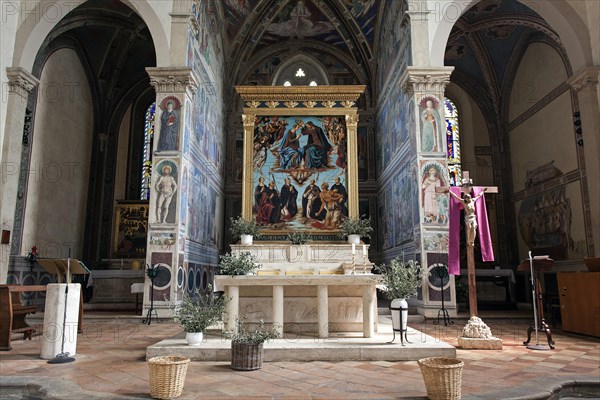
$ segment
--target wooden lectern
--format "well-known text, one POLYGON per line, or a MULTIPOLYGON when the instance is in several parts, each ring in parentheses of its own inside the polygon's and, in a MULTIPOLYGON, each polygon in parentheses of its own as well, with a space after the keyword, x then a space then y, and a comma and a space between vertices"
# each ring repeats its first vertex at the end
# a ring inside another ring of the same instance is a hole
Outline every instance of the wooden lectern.
POLYGON ((554 350, 554 343, 551 332, 544 318, 543 301, 543 292, 541 282, 541 272, 551 271, 553 260, 548 255, 531 257, 531 251, 528 259, 522 260, 517 269, 520 272, 531 272, 531 279, 533 299, 534 323, 528 328, 527 335, 527 341, 522 343, 529 348, 535 350, 549 350, 543 345, 539 345, 538 334, 538 330, 544 331, 546 335, 549 348, 554 350), (531 334, 535 331, 536 337, 536 345, 528 345, 531 340, 531 334))

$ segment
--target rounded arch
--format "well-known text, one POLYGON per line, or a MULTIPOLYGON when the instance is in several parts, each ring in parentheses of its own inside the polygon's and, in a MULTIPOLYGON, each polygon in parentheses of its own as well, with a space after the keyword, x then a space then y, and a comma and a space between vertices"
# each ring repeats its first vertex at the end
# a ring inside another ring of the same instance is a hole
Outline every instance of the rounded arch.
MULTIPOLYGON (((87 0, 50 0, 37 3, 32 10, 26 9, 20 11, 24 16, 16 34, 12 66, 21 66, 28 71, 32 70, 36 56, 45 39, 52 30, 68 13, 86 2, 87 0)), ((170 65, 170 47, 165 30, 156 12, 148 2, 132 2, 128 0, 119 0, 124 4, 136 12, 146 24, 152 36, 153 42, 155 47, 157 67, 170 65)))
MULTIPOLYGON (((559 2, 546 1, 533 3, 526 0, 515 0, 531 8, 551 26, 559 36, 562 44, 566 49, 573 71, 577 71, 587 65, 592 65, 592 54, 589 34, 586 24, 572 6, 565 1, 559 2)), ((446 47, 451 30, 460 17, 481 0, 451 0, 441 6, 436 0, 428 0, 427 8, 434 11, 429 18, 437 18, 437 27, 430 37, 430 65, 443 67, 446 47)))
POLYGON ((277 85, 282 83, 278 81, 283 76, 281 75, 286 73, 288 68, 292 67, 295 64, 306 64, 313 68, 314 71, 319 75, 321 81, 323 82, 322 85, 329 85, 329 78, 324 67, 316 60, 312 57, 306 54, 298 54, 292 57, 291 57, 281 64, 277 69, 274 74, 272 81, 272 85, 277 85))

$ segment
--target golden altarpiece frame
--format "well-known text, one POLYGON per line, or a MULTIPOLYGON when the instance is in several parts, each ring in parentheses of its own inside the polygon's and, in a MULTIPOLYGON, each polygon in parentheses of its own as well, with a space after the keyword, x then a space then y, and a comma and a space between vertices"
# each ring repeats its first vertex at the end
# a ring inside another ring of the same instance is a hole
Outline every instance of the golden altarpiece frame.
POLYGON ((357 140, 358 110, 355 104, 365 89, 365 85, 345 85, 341 86, 235 86, 244 103, 242 119, 244 132, 243 151, 242 217, 249 220, 254 218, 262 228, 261 234, 273 237, 287 234, 293 231, 302 231, 315 236, 326 237, 339 234, 339 226, 344 216, 358 217, 358 161, 357 140))

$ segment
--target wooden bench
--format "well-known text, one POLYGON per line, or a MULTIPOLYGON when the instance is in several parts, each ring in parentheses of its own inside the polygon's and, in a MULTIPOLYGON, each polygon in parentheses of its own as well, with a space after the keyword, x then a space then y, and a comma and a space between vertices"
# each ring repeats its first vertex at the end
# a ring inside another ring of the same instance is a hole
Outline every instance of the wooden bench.
POLYGON ((23 340, 27 339, 31 340, 33 334, 35 329, 27 324, 25 317, 29 314, 33 314, 37 312, 36 306, 22 306, 21 292, 40 291, 46 291, 46 285, 34 285, 30 286, 12 285, 0 285, 0 351, 7 351, 13 349, 10 345, 11 334, 16 333, 23 333, 23 340))

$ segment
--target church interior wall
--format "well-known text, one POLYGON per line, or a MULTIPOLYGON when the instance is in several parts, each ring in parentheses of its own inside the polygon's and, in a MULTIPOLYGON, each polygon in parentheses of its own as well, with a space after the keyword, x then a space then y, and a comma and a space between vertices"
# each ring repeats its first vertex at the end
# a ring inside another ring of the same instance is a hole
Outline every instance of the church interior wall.
POLYGON ((511 161, 513 172, 513 186, 515 193, 515 209, 518 231, 519 257, 524 258, 529 250, 550 255, 557 260, 575 260, 587 257, 586 217, 583 210, 587 208, 583 194, 583 183, 580 179, 581 151, 574 132, 573 115, 575 111, 572 94, 565 82, 568 77, 568 72, 562 59, 555 49, 545 43, 532 43, 525 52, 516 74, 511 95, 509 115, 511 119, 510 140, 511 161))
POLYGON ((68 246, 72 246, 72 255, 79 258, 82 253, 88 186, 93 123, 93 113, 90 102, 91 95, 86 75, 76 53, 69 49, 61 49, 52 54, 42 70, 36 108, 36 121, 33 134, 32 155, 29 170, 27 198, 22 246, 22 252, 27 253, 33 244, 47 257, 63 257, 67 252, 68 246), (75 89, 72 96, 61 90, 67 83, 72 84, 75 89))
POLYGON ((117 152, 115 174, 115 180, 114 199, 117 200, 126 199, 128 174, 128 165, 129 156, 132 112, 132 105, 130 105, 124 115, 119 128, 117 143, 117 152))
POLYGON ((556 89, 568 79, 567 73, 560 55, 555 49, 546 43, 534 42, 529 45, 518 68, 512 88, 510 99, 509 118, 511 122, 523 113, 556 89), (554 67, 548 69, 549 65, 554 67))

